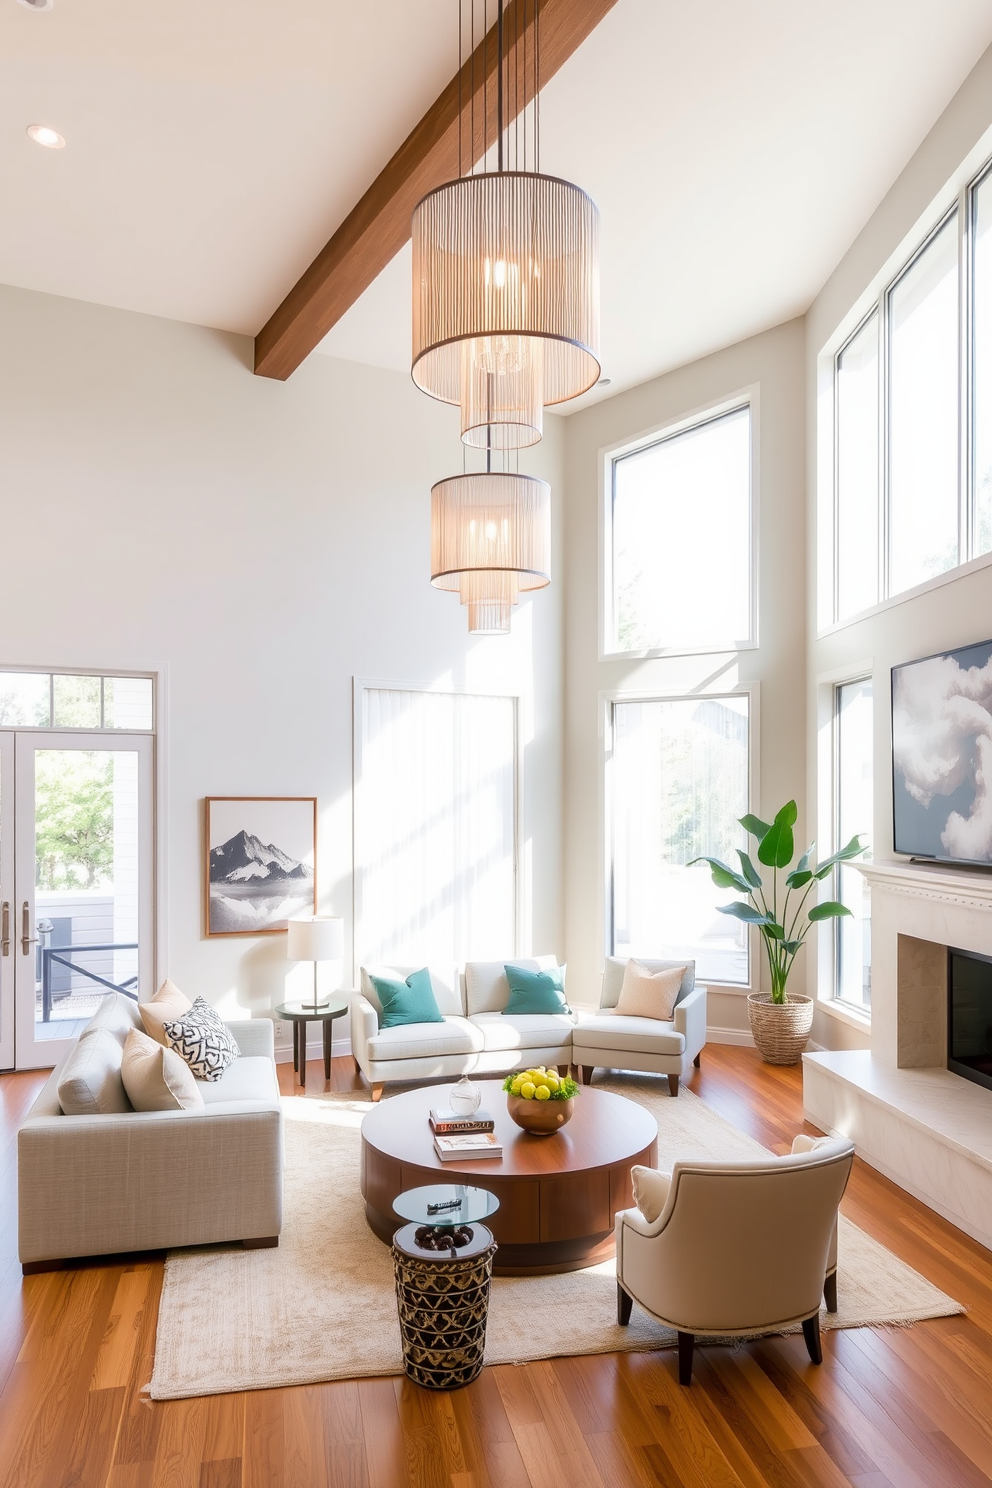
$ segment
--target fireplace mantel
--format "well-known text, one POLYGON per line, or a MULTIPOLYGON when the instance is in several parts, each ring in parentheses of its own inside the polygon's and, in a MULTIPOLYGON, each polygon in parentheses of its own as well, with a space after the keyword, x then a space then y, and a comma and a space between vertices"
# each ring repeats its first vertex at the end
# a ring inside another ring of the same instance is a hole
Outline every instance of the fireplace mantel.
POLYGON ((939 864, 919 863, 903 860, 852 863, 871 884, 871 888, 953 905, 992 906, 992 868, 971 870, 939 864))

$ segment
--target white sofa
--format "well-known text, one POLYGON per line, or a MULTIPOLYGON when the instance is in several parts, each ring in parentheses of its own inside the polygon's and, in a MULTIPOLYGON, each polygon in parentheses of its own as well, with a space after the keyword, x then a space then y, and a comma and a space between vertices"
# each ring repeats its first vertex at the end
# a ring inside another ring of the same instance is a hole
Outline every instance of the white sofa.
MULTIPOLYGON (((504 1012, 509 996, 504 964, 541 971, 557 964, 554 956, 488 962, 468 962, 463 969, 429 967, 432 985, 443 1021, 380 1029, 381 1006, 370 975, 404 979, 417 967, 361 967, 361 986, 351 1005, 351 1042, 356 1066, 371 1084, 373 1101, 379 1101, 384 1083, 447 1079, 465 1074, 496 1075, 538 1064, 565 1066, 582 1065, 587 1082, 597 1065, 667 1074, 672 1093, 677 1094, 679 1076, 696 1062, 706 1039, 706 988, 694 983, 694 965, 688 964, 672 1022, 617 1017, 614 1013, 626 961, 609 957, 604 973, 599 1011, 541 1015, 511 1015, 504 1012)), ((673 961, 643 961, 652 971, 685 963, 673 961)))
POLYGON ((351 1039, 354 1061, 371 1085, 373 1102, 379 1100, 385 1082, 445 1079, 466 1074, 494 1075, 537 1064, 569 1066, 575 1014, 509 1015, 503 1012, 510 994, 504 968, 506 963, 530 970, 544 970, 557 964, 554 956, 511 958, 496 962, 467 962, 464 969, 429 967, 432 988, 444 1022, 379 1028, 381 1008, 370 975, 403 980, 418 967, 361 967, 361 986, 351 1006, 351 1039))
POLYGON ((626 959, 607 957, 598 1012, 581 1017, 572 1035, 572 1062, 581 1068, 583 1083, 589 1084, 596 1066, 662 1074, 668 1077, 671 1094, 677 1096, 680 1076, 688 1076, 691 1066, 700 1064, 700 1052, 706 1043, 707 1015, 706 987, 696 983, 694 961, 637 958, 651 973, 686 965, 672 1020, 668 1021, 618 1015, 615 1011, 623 981, 626 959))
POLYGON ((189 1110, 139 1112, 131 1109, 119 1073, 126 1032, 142 1026, 136 1004, 121 995, 106 996, 78 1040, 101 1066, 99 1105, 92 1114, 64 1115, 57 1095, 61 1074, 77 1045, 47 1080, 18 1134, 19 1256, 25 1273, 48 1269, 69 1258, 235 1241, 250 1248, 277 1244, 282 1222, 282 1118, 273 1049, 273 1023, 267 1019, 227 1023, 242 1053, 217 1082, 196 1082, 205 1105, 189 1110))

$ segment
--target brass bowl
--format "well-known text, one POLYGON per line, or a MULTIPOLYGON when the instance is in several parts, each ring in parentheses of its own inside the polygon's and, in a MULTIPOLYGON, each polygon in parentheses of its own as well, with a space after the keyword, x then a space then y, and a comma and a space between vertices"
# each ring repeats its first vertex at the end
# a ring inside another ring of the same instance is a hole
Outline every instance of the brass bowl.
POLYGON ((549 1136, 560 1130, 572 1117, 575 1097, 559 1100, 550 1099, 543 1101, 507 1094, 507 1110, 512 1120, 525 1131, 535 1136, 549 1136))

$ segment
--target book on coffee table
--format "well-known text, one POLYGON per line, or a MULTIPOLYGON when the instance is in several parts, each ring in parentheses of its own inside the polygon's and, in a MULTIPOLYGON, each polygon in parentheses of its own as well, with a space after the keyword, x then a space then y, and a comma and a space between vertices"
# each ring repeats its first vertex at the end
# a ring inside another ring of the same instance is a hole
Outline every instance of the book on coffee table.
POLYGON ((442 1134, 434 1136, 434 1149, 441 1161, 462 1160, 493 1157, 497 1158, 502 1156, 503 1149, 499 1141, 493 1133, 489 1132, 448 1135, 442 1134))
POLYGON ((469 1116, 463 1116, 445 1108, 431 1108, 429 1118, 431 1127, 435 1134, 466 1134, 478 1132, 492 1132, 494 1128, 494 1121, 487 1111, 481 1108, 469 1116))

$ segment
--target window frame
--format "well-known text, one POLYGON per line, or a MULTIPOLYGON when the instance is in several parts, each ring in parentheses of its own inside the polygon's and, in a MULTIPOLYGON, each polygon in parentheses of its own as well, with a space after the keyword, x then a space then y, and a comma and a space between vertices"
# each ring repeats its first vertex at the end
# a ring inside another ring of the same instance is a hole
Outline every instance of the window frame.
POLYGON ((160 671, 119 668, 99 670, 85 667, 6 665, 0 667, 0 688, 5 675, 49 676, 49 722, 45 724, 6 724, 0 721, 0 729, 7 731, 30 732, 100 733, 112 736, 123 733, 155 737, 159 730, 160 704, 160 671), (99 725, 68 725, 55 722, 55 677, 69 677, 96 678, 100 683, 100 703, 101 721, 99 725), (116 679, 149 681, 151 690, 151 724, 146 728, 126 727, 105 723, 106 695, 105 683, 116 679))
POLYGON ((524 695, 499 688, 441 685, 355 676, 353 682, 352 872, 352 978, 355 985, 365 951, 365 921, 363 911, 364 874, 367 860, 363 803, 363 754, 364 750, 365 692, 382 690, 451 696, 506 699, 514 704, 514 793, 513 806, 514 944, 505 954, 516 956, 529 954, 532 935, 532 917, 529 910, 530 896, 529 852, 524 831, 523 807, 524 797, 524 740, 532 736, 533 726, 529 701, 524 695))
POLYGON ((992 551, 976 554, 975 401, 976 357, 974 317, 975 227, 978 190, 992 178, 991 131, 972 152, 863 294, 819 354, 819 508, 830 520, 818 522, 818 541, 829 543, 829 559, 818 563, 820 597, 818 601, 817 635, 823 636, 992 563, 992 551), (903 278, 957 213, 958 261, 957 449, 958 561, 953 566, 904 590, 890 589, 891 468, 891 295, 903 278), (839 608, 841 556, 839 548, 839 418, 838 375, 840 358, 873 315, 877 313, 879 333, 878 601, 858 611, 842 615, 839 608))
POLYGON ((760 388, 751 384, 722 399, 705 404, 649 428, 630 439, 602 448, 599 452, 600 475, 599 572, 599 660, 636 660, 691 655, 723 654, 758 649, 758 575, 760 435, 760 388), (745 638, 725 638, 716 643, 626 650, 619 647, 616 640, 613 547, 613 510, 615 495, 615 466, 621 460, 746 408, 750 419, 749 555, 749 635, 745 638))
MULTIPOLYGON (((600 737, 599 808, 600 836, 600 902, 602 909, 599 919, 597 952, 600 965, 613 953, 613 804, 612 781, 613 742, 613 710, 616 703, 694 701, 744 696, 748 697, 748 811, 760 816, 760 685, 757 681, 719 688, 680 691, 656 687, 608 689, 599 692, 600 737)), ((743 996, 760 990, 761 976, 760 946, 756 929, 751 925, 748 929, 748 983, 726 983, 707 978, 704 985, 713 990, 743 996)))
MULTIPOLYGON (((845 687, 872 683, 872 751, 874 757, 874 677, 871 669, 848 675, 832 684, 832 811, 831 854, 843 846, 841 819, 842 801, 841 794, 841 719, 840 694, 845 687)), ((871 1020, 871 1005, 859 1004, 841 996, 840 990, 842 920, 838 918, 832 921, 832 1001, 844 1010, 871 1020)), ((830 895, 835 900, 841 902, 841 864, 836 864, 830 879, 830 895)), ((869 823, 866 833, 870 845, 874 837, 873 823, 869 823)), ((875 772, 872 768, 872 798, 874 812, 875 772)))

